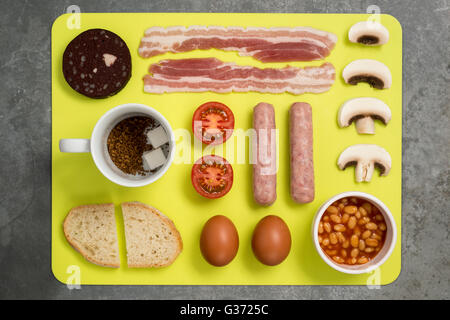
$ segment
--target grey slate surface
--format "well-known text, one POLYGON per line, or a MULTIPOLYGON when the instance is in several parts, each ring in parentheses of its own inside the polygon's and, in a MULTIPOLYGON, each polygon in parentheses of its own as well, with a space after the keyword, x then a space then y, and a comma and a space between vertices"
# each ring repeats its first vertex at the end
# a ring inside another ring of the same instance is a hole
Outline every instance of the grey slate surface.
POLYGON ((185 298, 202 299, 250 299, 433 299, 450 299, 449 235, 448 237, 450 203, 449 180, 450 135, 449 124, 449 81, 450 77, 449 44, 449 1, 366 1, 354 0, 346 1, 316 0, 303 1, 287 0, 241 0, 223 1, 195 0, 151 1, 79 0, 75 2, 61 1, 31 1, 1 0, 0 5, 0 246, 0 299, 181 299, 185 298), (51 271, 51 98, 50 33, 52 22, 72 4, 78 5, 83 12, 268 12, 323 13, 365 13, 368 5, 378 5, 383 13, 393 14, 400 22, 404 30, 403 85, 404 90, 403 107, 403 188, 402 271, 396 282, 378 289, 369 289, 364 286, 114 286, 84 286, 78 290, 70 290, 54 278, 51 271))

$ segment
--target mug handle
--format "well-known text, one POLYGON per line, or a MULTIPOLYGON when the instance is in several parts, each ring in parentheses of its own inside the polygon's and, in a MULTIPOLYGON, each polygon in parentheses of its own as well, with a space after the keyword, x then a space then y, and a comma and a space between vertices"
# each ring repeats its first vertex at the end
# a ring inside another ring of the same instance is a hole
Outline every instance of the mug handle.
POLYGON ((60 139, 59 144, 59 148, 61 152, 74 153, 89 153, 90 151, 90 139, 60 139))

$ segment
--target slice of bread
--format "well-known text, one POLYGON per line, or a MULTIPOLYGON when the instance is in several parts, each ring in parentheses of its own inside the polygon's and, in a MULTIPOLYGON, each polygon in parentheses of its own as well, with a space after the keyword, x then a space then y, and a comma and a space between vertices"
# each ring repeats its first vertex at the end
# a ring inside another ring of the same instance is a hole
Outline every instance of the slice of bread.
POLYGON ((172 264, 182 250, 182 240, 180 235, 173 222, 167 217, 156 209, 145 204, 137 202, 126 202, 122 204, 122 209, 125 231, 128 268, 135 268, 162 267, 172 264))
POLYGON ((120 262, 114 204, 104 204, 84 205, 76 207, 70 210, 63 223, 64 234, 70 245, 83 255, 84 258, 91 262, 101 266, 113 267, 117 268, 120 266, 120 262))

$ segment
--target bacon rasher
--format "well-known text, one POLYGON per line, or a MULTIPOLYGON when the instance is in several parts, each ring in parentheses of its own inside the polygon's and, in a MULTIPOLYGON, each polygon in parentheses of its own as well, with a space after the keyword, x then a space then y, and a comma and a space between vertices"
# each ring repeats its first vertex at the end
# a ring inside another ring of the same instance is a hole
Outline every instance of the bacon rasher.
POLYGON ((165 27, 152 27, 146 30, 139 47, 139 55, 146 58, 170 52, 174 53, 191 51, 196 49, 205 50, 213 48, 228 51, 236 51, 242 56, 251 56, 262 62, 279 62, 320 60, 328 56, 335 45, 337 38, 335 34, 308 27, 275 27, 271 28, 255 27, 245 28, 241 27, 199 26, 191 26, 187 28, 182 26, 165 27))
POLYGON ((330 63, 325 63, 317 67, 308 67, 302 68, 289 66, 282 68, 266 68, 262 69, 251 66, 243 66, 228 62, 223 62, 215 58, 194 58, 196 59, 163 60, 151 65, 149 69, 150 74, 144 76, 144 91, 150 93, 179 92, 202 92, 209 91, 221 93, 254 91, 264 93, 278 93, 289 92, 296 95, 308 92, 313 93, 320 93, 329 90, 335 79, 335 67, 330 63))

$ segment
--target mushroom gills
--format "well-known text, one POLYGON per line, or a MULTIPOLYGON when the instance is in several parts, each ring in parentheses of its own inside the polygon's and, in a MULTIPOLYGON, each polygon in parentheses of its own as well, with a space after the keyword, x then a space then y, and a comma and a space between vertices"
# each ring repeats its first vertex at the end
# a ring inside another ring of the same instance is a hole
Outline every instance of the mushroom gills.
POLYGON ((355 177, 357 182, 370 182, 375 168, 380 169, 380 176, 385 176, 389 173, 391 166, 391 158, 388 152, 383 148, 377 145, 361 144, 357 144, 349 147, 342 152, 338 160, 338 165, 341 170, 345 170, 347 167, 355 165, 355 177))
POLYGON ((380 41, 380 39, 378 37, 370 35, 364 35, 359 37, 358 36, 357 42, 362 44, 369 45, 375 45, 379 43, 380 41))
POLYGON ((350 42, 371 46, 381 45, 387 43, 389 39, 389 33, 387 29, 381 24, 377 22, 371 21, 363 21, 355 24, 350 28, 348 35, 350 42))
POLYGON ((349 63, 344 69, 342 75, 346 83, 353 85, 355 85, 361 82, 366 82, 372 87, 378 89, 385 89, 390 88, 392 82, 392 78, 391 73, 388 67, 384 64, 376 60, 368 59, 361 59, 359 60, 355 60, 349 63))
POLYGON ((352 85, 356 85, 361 82, 365 82, 369 84, 372 87, 378 89, 382 89, 384 88, 384 84, 383 80, 375 76, 367 74, 368 75, 360 74, 362 75, 358 75, 351 77, 348 81, 348 83, 352 85))

